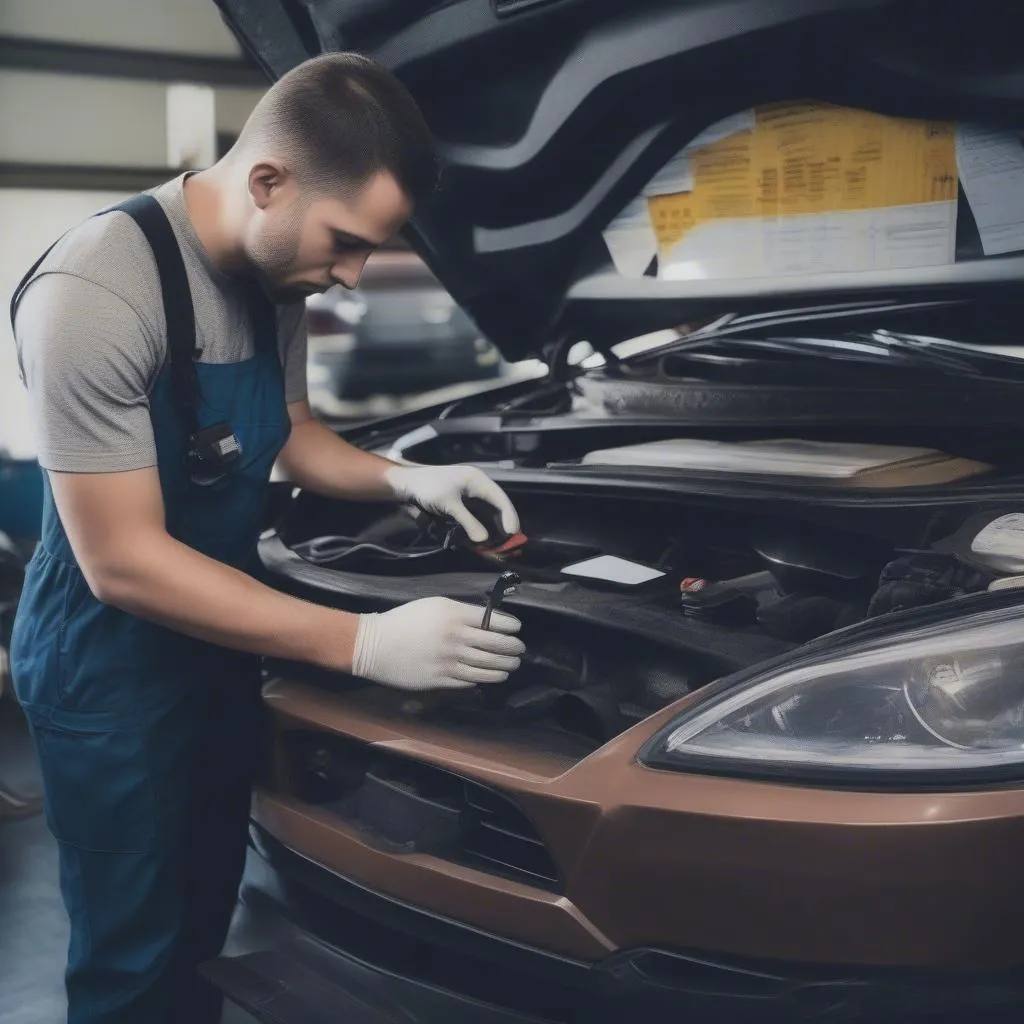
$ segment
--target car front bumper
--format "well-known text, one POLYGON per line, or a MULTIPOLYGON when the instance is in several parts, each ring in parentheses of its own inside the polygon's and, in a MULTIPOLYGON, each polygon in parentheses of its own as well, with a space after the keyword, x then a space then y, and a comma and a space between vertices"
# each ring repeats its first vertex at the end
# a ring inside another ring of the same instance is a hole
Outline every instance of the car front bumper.
POLYGON ((288 849, 256 825, 241 902, 224 955, 202 968, 206 976, 257 1019, 278 1024, 412 1024, 574 1024, 596 1020, 629 1022, 688 1019, 698 1022, 895 1021, 1019 1022, 1024 1011, 1024 976, 951 978, 948 973, 862 972, 787 964, 756 964, 654 948, 623 951, 596 963, 581 962, 538 950, 417 908, 369 890, 288 849))

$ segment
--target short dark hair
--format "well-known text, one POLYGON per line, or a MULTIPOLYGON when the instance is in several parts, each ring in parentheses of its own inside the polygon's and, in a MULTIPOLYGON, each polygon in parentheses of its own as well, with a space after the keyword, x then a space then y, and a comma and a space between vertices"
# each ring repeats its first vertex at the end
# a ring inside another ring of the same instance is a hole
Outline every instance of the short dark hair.
POLYGON ((241 150, 269 144, 294 163, 293 170, 300 182, 315 189, 355 191, 380 172, 390 173, 412 202, 417 202, 437 189, 441 169, 432 135, 414 99, 398 79, 377 62, 355 53, 330 53, 301 63, 279 79, 258 102, 241 133, 237 144, 241 150))

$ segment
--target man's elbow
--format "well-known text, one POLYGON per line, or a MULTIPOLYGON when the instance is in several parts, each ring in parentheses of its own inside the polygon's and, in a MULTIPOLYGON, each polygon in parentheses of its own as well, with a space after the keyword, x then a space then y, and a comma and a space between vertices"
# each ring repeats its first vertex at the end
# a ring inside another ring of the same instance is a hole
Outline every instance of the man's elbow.
POLYGON ((315 441, 318 429, 324 429, 314 420, 293 423, 290 437, 278 455, 274 468, 275 476, 291 482, 299 483, 303 475, 303 467, 309 460, 309 447, 311 440, 315 441))
POLYGON ((117 573, 111 571, 107 568, 94 565, 90 567, 81 565, 83 576, 94 598, 101 603, 114 606, 121 607, 125 596, 125 588, 123 582, 119 580, 117 573))
POLYGON ((83 576, 94 598, 99 602, 131 612, 144 605, 145 583, 145 575, 139 563, 135 559, 113 558, 93 558, 80 561, 83 576))

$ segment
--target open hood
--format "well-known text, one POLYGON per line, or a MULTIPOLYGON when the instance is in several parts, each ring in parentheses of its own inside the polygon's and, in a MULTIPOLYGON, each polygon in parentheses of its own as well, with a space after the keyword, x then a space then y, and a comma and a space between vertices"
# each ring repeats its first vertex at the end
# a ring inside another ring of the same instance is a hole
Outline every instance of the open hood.
POLYGON ((606 230, 684 146, 716 121, 767 104, 808 99, 900 117, 1013 126, 1024 124, 1024 57, 1008 0, 632 0, 318 0, 215 0, 239 39, 274 79, 310 56, 334 50, 358 50, 384 63, 411 89, 438 139, 446 166, 444 190, 416 214, 407 232, 410 241, 452 294, 510 360, 545 353, 583 338, 600 347, 710 312, 770 306, 783 294, 787 306, 828 293, 855 296, 979 287, 1021 279, 1024 261, 1014 246, 987 247, 960 182, 954 181, 955 235, 948 261, 826 269, 822 274, 750 275, 732 280, 662 279, 649 267, 630 278, 613 260, 606 230))

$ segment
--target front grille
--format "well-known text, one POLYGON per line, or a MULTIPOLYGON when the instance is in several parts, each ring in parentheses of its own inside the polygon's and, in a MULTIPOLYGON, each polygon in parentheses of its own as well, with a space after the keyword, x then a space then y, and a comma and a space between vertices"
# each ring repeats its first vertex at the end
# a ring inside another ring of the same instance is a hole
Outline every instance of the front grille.
POLYGON ((465 807, 462 846, 465 855, 485 870, 525 878, 533 884, 548 888, 560 888, 559 875, 540 837, 521 811, 507 798, 485 787, 469 782, 463 782, 465 807))
POLYGON ((369 840, 395 853, 424 852, 492 874, 558 893, 563 888, 560 874, 535 827, 512 799, 490 788, 443 769, 374 750, 345 739, 309 732, 290 734, 290 774, 297 798, 328 809, 359 826, 369 840))

